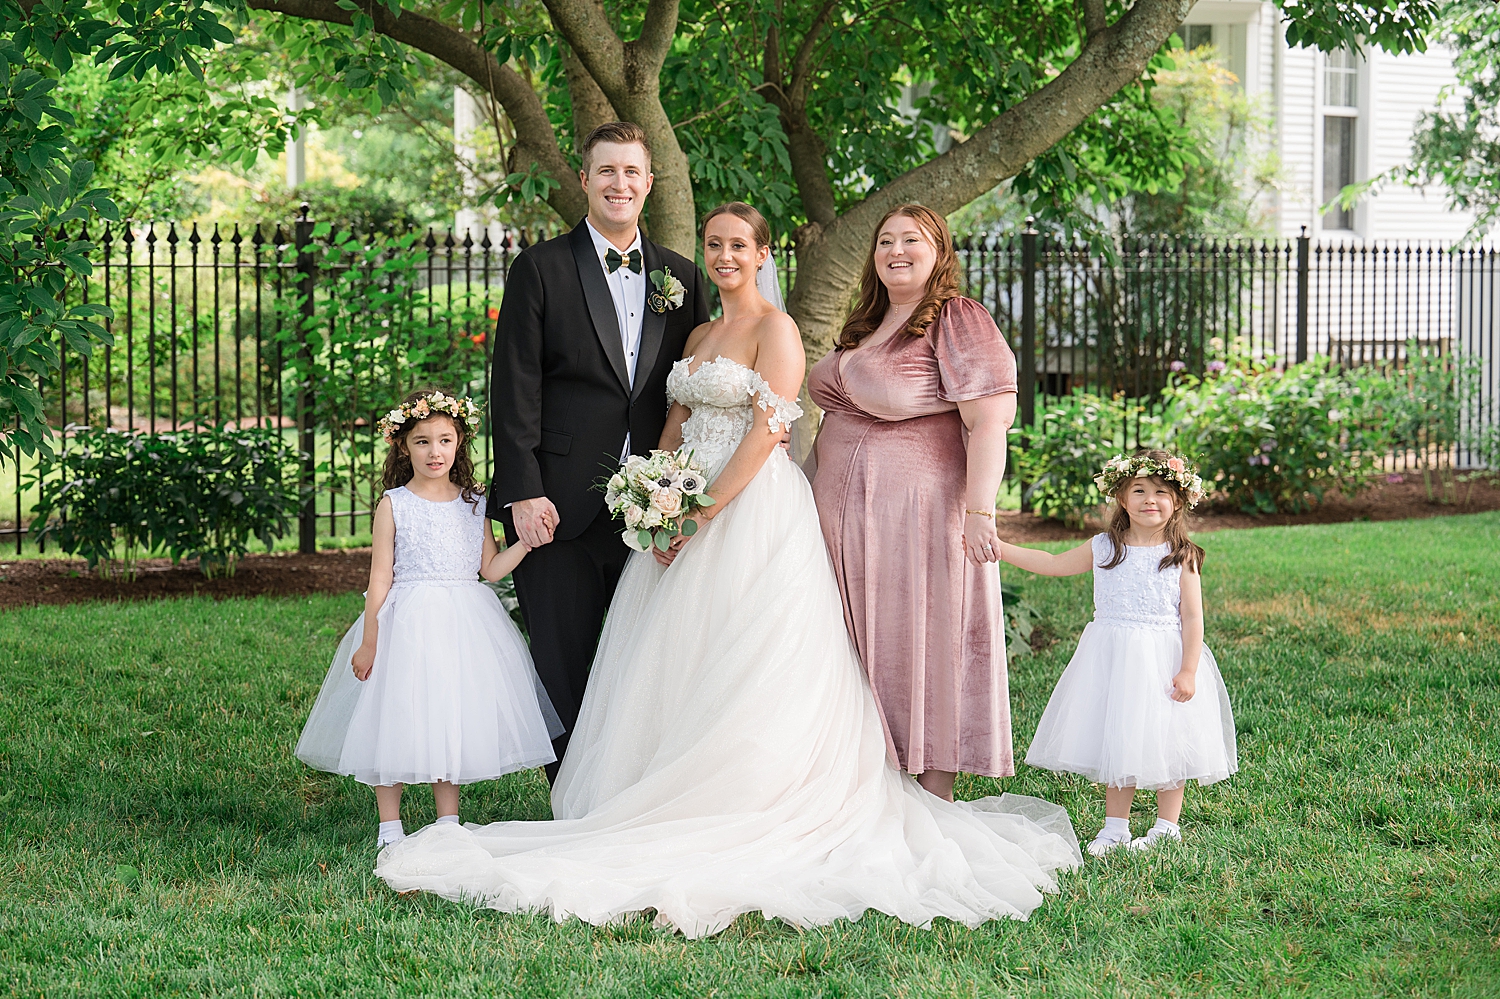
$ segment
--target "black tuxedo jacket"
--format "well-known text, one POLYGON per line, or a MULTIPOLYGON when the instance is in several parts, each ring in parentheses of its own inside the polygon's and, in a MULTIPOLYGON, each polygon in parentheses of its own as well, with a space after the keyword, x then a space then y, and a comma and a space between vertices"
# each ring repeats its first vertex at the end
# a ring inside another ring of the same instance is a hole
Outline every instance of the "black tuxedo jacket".
POLYGON ((509 503, 546 495, 556 505, 561 520, 555 538, 567 541, 581 534, 602 509, 603 495, 593 483, 616 470, 628 429, 633 453, 645 454, 657 446, 667 412, 665 381, 691 330, 710 318, 704 280, 692 261, 642 238, 644 274, 666 267, 687 288, 683 305, 660 314, 646 307, 632 389, 614 305, 587 226, 581 222, 569 233, 531 246, 517 257, 508 273, 495 336, 490 399, 494 478, 488 494, 488 517, 511 525, 509 503))

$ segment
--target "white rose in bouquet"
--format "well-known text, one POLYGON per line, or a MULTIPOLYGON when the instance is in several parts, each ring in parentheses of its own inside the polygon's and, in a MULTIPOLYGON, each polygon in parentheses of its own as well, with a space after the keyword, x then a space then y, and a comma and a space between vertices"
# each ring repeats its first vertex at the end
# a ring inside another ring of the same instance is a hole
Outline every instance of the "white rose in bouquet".
POLYGON ((670 519, 675 518, 683 513, 682 495, 676 488, 668 487, 653 490, 651 496, 651 505, 663 518, 670 519))

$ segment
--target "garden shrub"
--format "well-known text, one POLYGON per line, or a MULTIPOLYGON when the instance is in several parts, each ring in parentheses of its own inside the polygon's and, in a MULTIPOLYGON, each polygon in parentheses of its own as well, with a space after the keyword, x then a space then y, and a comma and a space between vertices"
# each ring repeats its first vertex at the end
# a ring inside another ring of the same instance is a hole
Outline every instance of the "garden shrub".
POLYGON ((301 454, 275 430, 230 428, 151 434, 102 428, 74 428, 69 448, 42 455, 37 471, 40 497, 32 529, 42 541, 53 539, 65 552, 85 558, 92 570, 120 564, 126 576, 133 575, 136 560, 149 553, 163 553, 175 560, 197 558, 203 575, 232 574, 253 537, 267 546, 288 532, 300 505, 296 462, 301 454))
POLYGON ((1364 379, 1333 370, 1325 357, 1282 368, 1269 362, 1236 357, 1218 374, 1205 376, 1181 375, 1164 391, 1163 442, 1197 461, 1207 489, 1249 513, 1304 512, 1329 493, 1354 495, 1376 470, 1390 443, 1388 420, 1383 419, 1364 379))
POLYGON ((1013 452, 1016 470, 1025 486, 1024 496, 1035 512, 1079 526, 1096 511, 1103 499, 1093 481, 1104 461, 1121 451, 1127 414, 1124 403, 1077 391, 1040 412, 1034 427, 1012 429, 1018 443, 1013 452))

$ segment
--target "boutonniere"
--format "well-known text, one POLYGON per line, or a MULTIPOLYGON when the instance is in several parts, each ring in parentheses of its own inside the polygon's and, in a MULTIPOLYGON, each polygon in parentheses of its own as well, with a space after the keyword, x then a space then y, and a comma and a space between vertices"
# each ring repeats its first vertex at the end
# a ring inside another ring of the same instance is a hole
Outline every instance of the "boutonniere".
POLYGON ((649 277, 656 290, 649 295, 647 304, 654 312, 661 314, 679 307, 684 303, 686 290, 684 285, 671 274, 670 267, 651 271, 649 277))

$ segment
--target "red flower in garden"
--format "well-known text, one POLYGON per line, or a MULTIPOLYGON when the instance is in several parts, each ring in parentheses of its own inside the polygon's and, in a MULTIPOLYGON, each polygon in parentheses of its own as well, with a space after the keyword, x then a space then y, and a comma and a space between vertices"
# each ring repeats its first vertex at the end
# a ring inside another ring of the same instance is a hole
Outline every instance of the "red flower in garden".
POLYGON ((488 307, 486 314, 490 320, 497 320, 499 315, 499 309, 496 307, 488 307))
POLYGON ((470 337, 472 342, 477 345, 482 345, 486 342, 487 336, 486 332, 481 332, 470 337))

